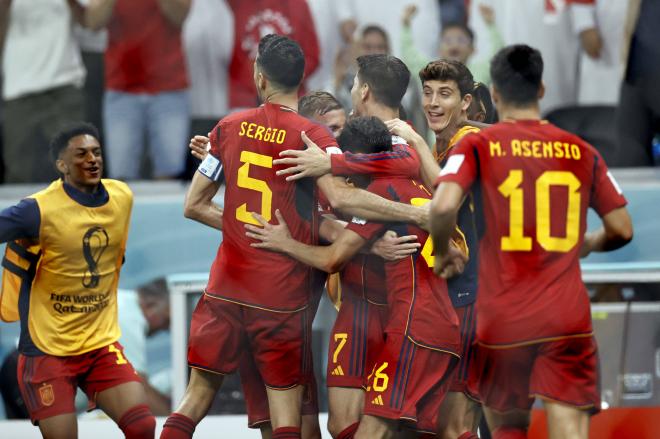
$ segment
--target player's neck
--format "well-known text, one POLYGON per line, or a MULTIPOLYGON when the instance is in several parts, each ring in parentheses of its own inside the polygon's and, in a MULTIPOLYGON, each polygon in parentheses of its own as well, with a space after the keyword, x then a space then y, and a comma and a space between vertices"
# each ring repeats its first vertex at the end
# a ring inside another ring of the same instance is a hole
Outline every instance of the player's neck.
POLYGON ((297 93, 286 93, 279 91, 272 91, 266 95, 264 102, 273 104, 280 105, 290 108, 296 111, 298 110, 298 98, 297 93))
POLYGON ((395 109, 378 104, 368 105, 368 110, 365 115, 376 117, 383 121, 387 121, 399 118, 399 113, 398 109, 395 109))
POLYGON ((507 105, 503 105, 499 104, 498 109, 500 120, 541 120, 541 115, 538 103, 527 107, 519 107, 507 105))
POLYGON ((436 149, 438 153, 444 152, 449 146, 450 141, 458 131, 462 127, 467 123, 467 114, 462 112, 460 116, 455 120, 451 120, 447 126, 443 129, 439 131, 435 132, 436 142, 436 149))
POLYGON ((89 185, 79 184, 65 177, 64 182, 73 188, 83 193, 89 194, 93 194, 97 192, 99 189, 99 185, 89 185))

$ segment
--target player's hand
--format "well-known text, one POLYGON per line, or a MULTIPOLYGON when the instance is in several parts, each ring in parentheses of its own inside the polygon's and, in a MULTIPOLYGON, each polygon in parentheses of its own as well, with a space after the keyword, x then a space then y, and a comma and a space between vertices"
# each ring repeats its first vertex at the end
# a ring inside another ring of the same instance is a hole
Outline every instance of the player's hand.
POLYGON ((404 27, 410 27, 412 19, 416 14, 417 12, 417 6, 414 4, 410 4, 405 7, 402 17, 402 23, 404 27))
POLYGON ((280 152, 280 156, 285 158, 277 159, 273 161, 273 165, 290 165, 290 167, 276 172, 277 176, 288 175, 285 180, 292 181, 307 177, 317 177, 331 172, 331 166, 330 155, 326 153, 311 140, 306 136, 305 132, 301 132, 301 137, 308 148, 304 150, 287 150, 280 152))
POLYGON ((249 224, 244 224, 247 231, 245 235, 259 242, 249 244, 253 247, 265 249, 274 251, 283 252, 292 238, 288 227, 283 217, 278 209, 274 212, 278 222, 276 225, 271 224, 263 217, 256 213, 252 212, 253 218, 263 226, 261 227, 249 224))
POLYGON ((200 135, 196 135, 190 139, 189 148, 192 155, 196 158, 203 161, 206 157, 208 155, 208 151, 210 147, 210 141, 209 137, 204 136, 200 135))
POLYGON ((417 240, 417 235, 410 235, 399 237, 397 235, 394 231, 388 230, 382 237, 375 241, 371 248, 371 253, 372 253, 388 261, 396 261, 407 257, 417 251, 421 245, 417 240))
POLYGON ((407 141, 412 147, 416 144, 420 137, 410 125, 406 122, 399 119, 394 119, 384 122, 391 133, 400 137, 407 141))
POLYGON ((447 279, 460 274, 463 272, 468 259, 464 252, 457 247, 452 243, 450 243, 447 254, 443 255, 435 255, 434 271, 438 276, 447 279))
POLYGON ((583 49, 588 56, 593 59, 597 59, 600 57, 603 45, 603 42, 599 31, 596 27, 582 31, 580 34, 580 41, 583 49))
POLYGON ((486 4, 482 3, 478 6, 480 14, 484 21, 487 25, 492 26, 495 22, 495 13, 493 8, 486 4))

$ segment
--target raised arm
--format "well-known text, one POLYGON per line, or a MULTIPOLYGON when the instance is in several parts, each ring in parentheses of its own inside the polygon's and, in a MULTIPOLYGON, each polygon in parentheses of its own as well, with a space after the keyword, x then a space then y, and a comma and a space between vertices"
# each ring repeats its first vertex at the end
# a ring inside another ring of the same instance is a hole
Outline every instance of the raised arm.
POLYGON ((246 235, 256 241, 251 246, 287 254, 289 256, 305 264, 329 273, 338 272, 357 254, 367 241, 351 230, 345 229, 340 233, 332 244, 327 246, 314 246, 305 244, 293 239, 286 223, 279 210, 276 210, 275 215, 279 224, 270 224, 260 215, 253 213, 253 217, 260 223, 262 227, 246 224, 246 235))

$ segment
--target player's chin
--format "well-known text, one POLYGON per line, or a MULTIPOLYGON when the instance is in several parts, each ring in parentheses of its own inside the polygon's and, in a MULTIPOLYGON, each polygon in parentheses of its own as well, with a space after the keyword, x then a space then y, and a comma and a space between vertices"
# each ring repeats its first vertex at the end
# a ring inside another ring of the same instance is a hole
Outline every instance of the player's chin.
POLYGON ((445 129, 448 125, 448 118, 431 118, 427 116, 427 122, 430 129, 435 132, 439 132, 445 129))

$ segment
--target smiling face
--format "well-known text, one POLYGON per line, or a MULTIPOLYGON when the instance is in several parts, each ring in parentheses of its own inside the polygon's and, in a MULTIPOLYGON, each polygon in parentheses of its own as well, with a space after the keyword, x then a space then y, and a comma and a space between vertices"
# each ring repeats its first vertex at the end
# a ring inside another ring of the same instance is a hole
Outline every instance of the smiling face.
POLYGON ((98 140, 93 136, 88 134, 84 134, 73 137, 69 140, 68 145, 61 153, 56 163, 58 169, 63 176, 65 182, 79 189, 84 190, 95 189, 100 182, 103 171, 103 160, 101 152, 101 147, 98 140))
POLYGON ((462 99, 457 83, 452 80, 445 81, 435 80, 428 80, 423 83, 423 90, 422 103, 424 111, 429 127, 437 134, 452 124, 458 123, 462 117, 462 113, 466 111, 470 103, 471 99, 471 95, 465 95, 462 99))

